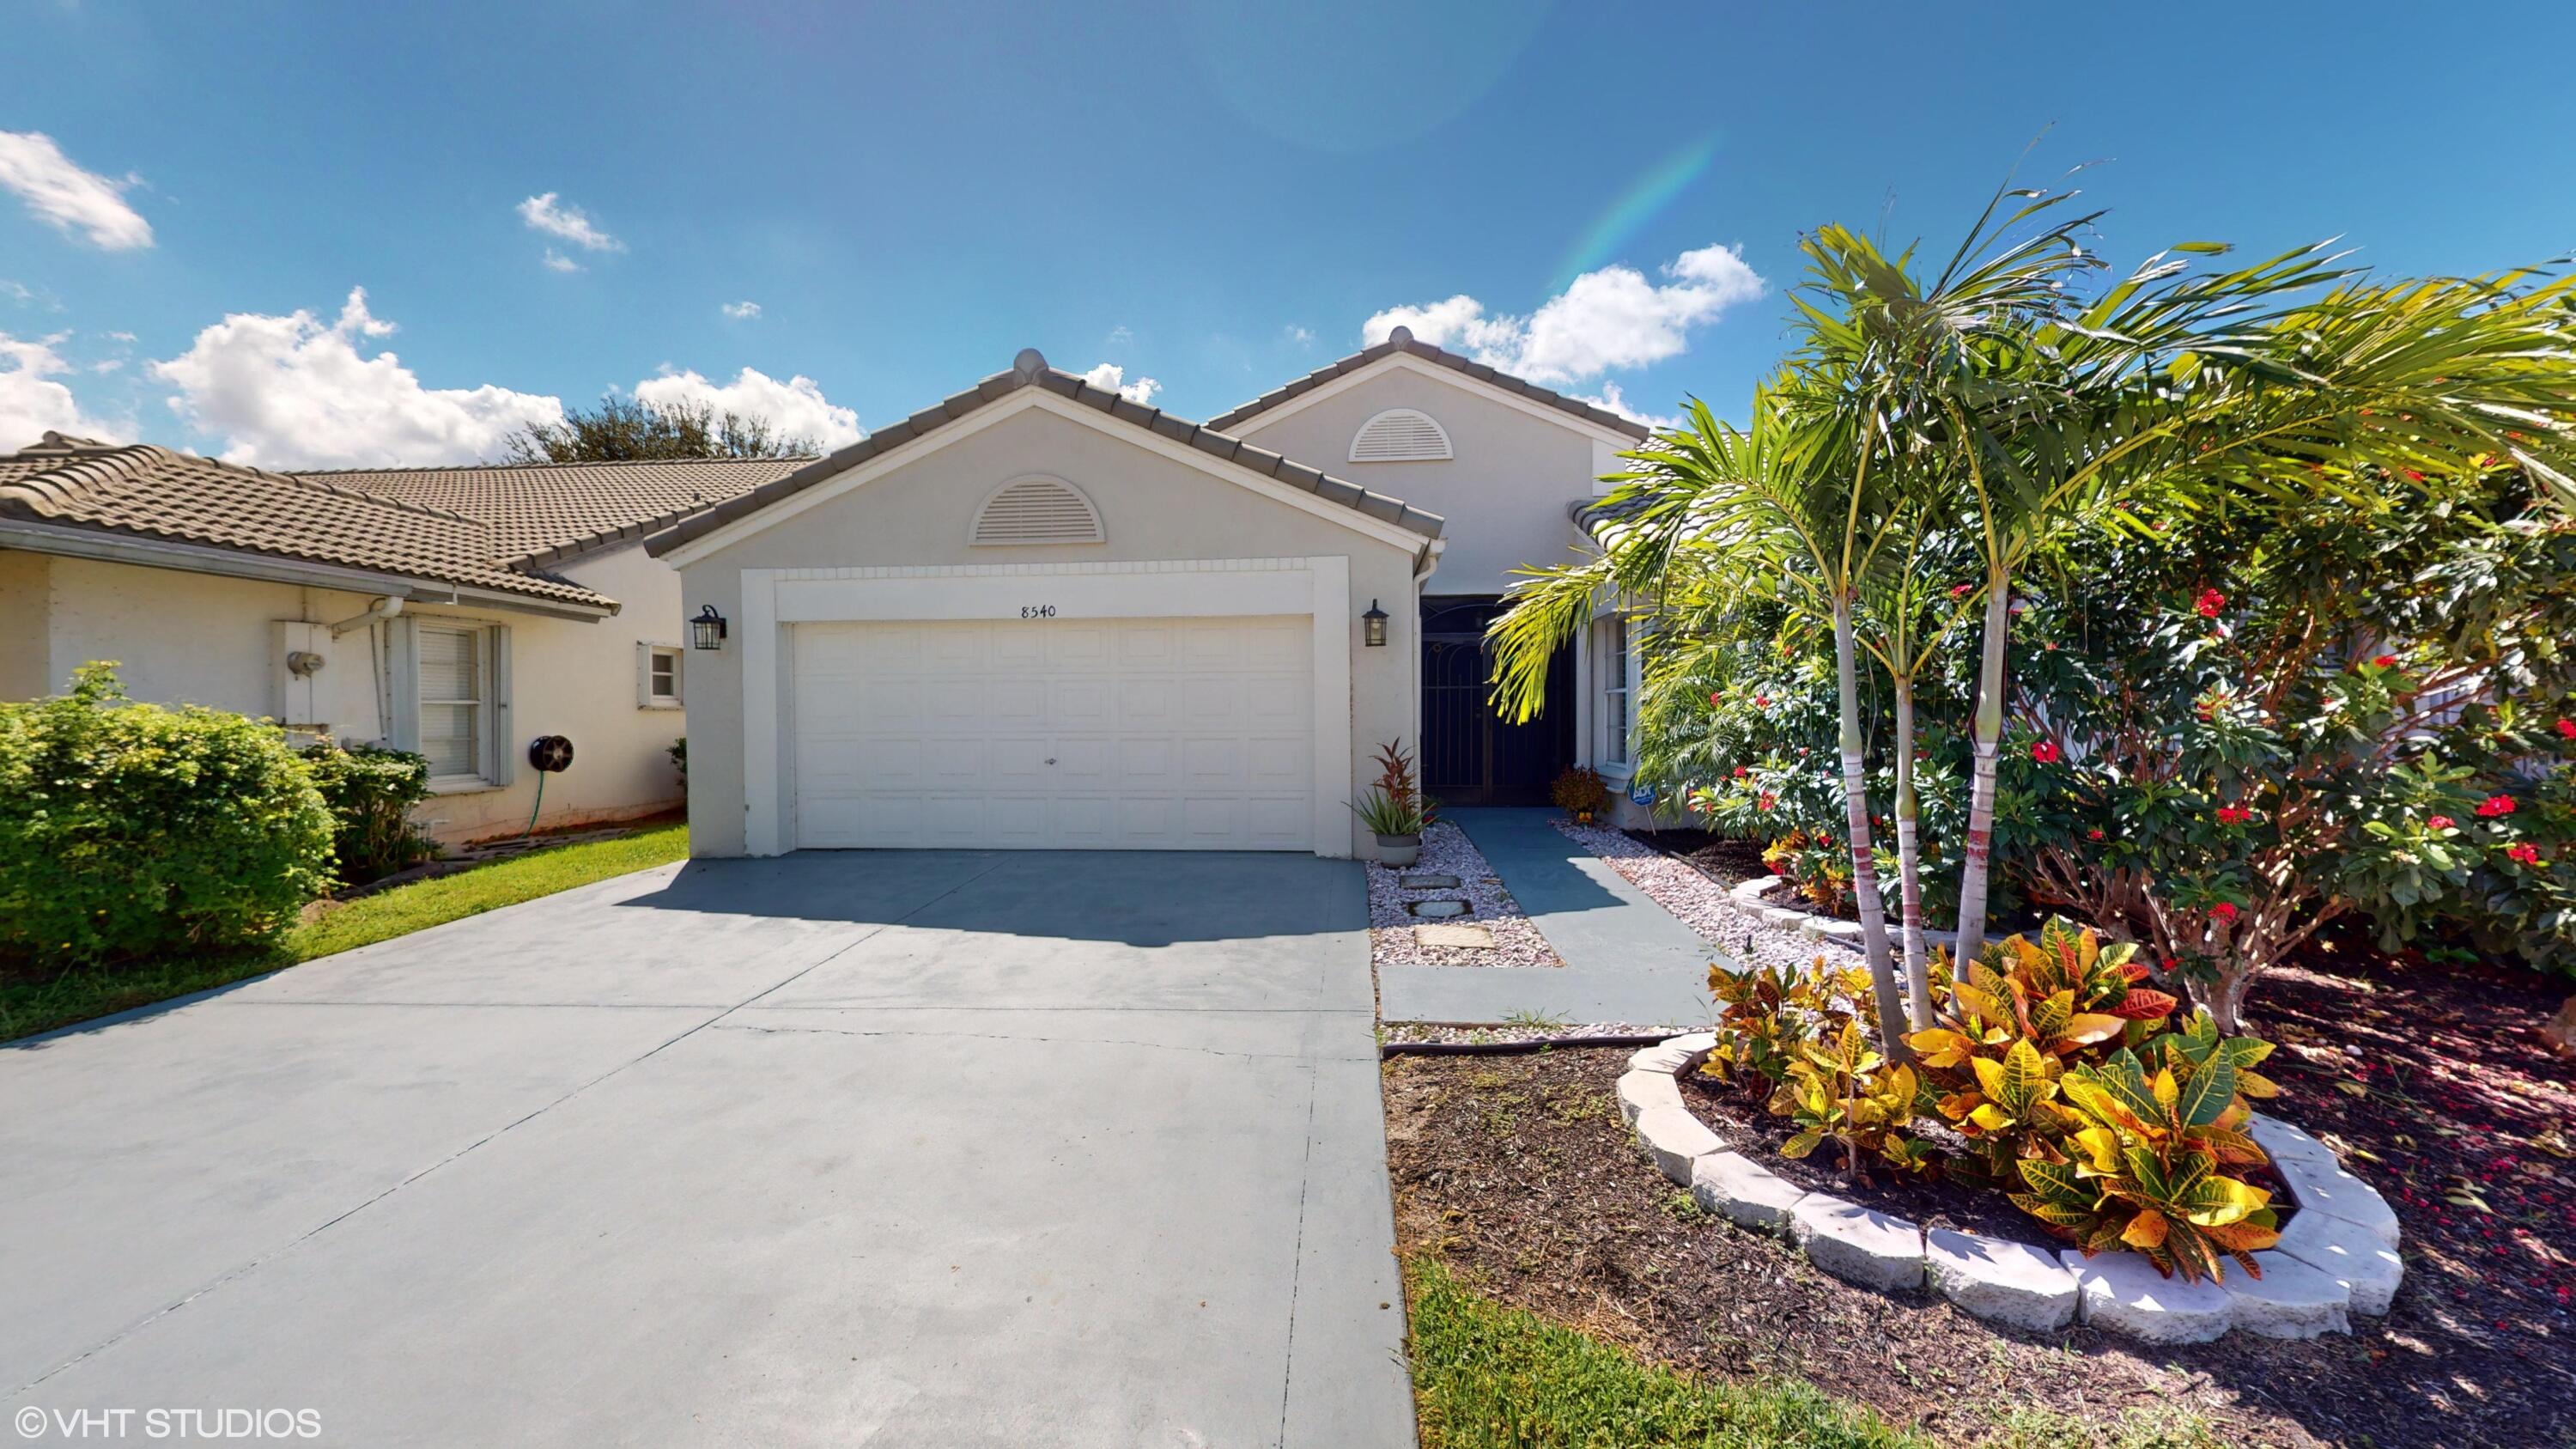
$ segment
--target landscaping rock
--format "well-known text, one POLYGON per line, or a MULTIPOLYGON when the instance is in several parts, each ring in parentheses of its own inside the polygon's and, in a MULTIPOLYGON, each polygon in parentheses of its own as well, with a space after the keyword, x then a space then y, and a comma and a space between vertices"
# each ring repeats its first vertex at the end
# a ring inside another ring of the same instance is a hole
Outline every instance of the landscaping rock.
POLYGON ((1891 1291, 1921 1289, 1927 1280, 1923 1231, 1914 1223, 1821 1193, 1807 1195, 1790 1210, 1790 1230, 1810 1259, 1822 1270, 1855 1285, 1891 1291))
POLYGON ((2035 1331, 2055 1331, 2075 1321, 2079 1293, 2077 1277, 2052 1255, 2029 1245, 1936 1227, 1925 1235, 1925 1259, 1931 1285, 1963 1310, 1983 1319, 2035 1331))
POLYGON ((2258 1113, 2249 1121, 2248 1132, 2274 1161, 2295 1160, 2325 1165, 2339 1165, 2338 1155, 2322 1141, 2290 1124, 2258 1113))
POLYGON ((1683 1107, 1676 1105, 1646 1109, 1634 1124, 1639 1144, 1668 1178, 1687 1188, 1694 1180, 1694 1159, 1726 1150, 1728 1144, 1683 1107))
POLYGON ((1643 1112, 1651 1108, 1668 1107, 1676 1111, 1683 1110, 1680 1089, 1672 1073, 1639 1071, 1633 1069, 1620 1078, 1615 1089, 1623 1120, 1633 1129, 1643 1112))
POLYGON ((2087 1260, 2079 1250, 2067 1249, 2058 1255, 2064 1266, 2078 1278, 2080 1318, 2088 1324, 2126 1333, 2153 1343, 2192 1343, 2212 1341, 2224 1335, 2235 1321, 2236 1301, 2223 1287, 2205 1280, 2188 1284, 2179 1277, 2163 1278, 2146 1256, 2125 1252, 2106 1253, 2087 1260))
POLYGON ((2263 1276, 2258 1280, 2231 1264, 2224 1286, 2235 1302, 2235 1327, 2271 1338, 2312 1338, 2328 1332, 2349 1333, 2350 1288, 2328 1274, 2275 1250, 2253 1254, 2263 1276))
POLYGON ((1729 889, 1728 895, 1739 902, 1752 903, 1787 884, 1784 878, 1774 875, 1752 878, 1739 882, 1729 889))
POLYGON ((2327 1214, 2302 1210, 2293 1216, 2272 1252, 2295 1259, 2321 1271, 2349 1291, 2351 1311, 2374 1316, 2386 1314, 2404 1275, 2404 1265, 2399 1255, 2366 1227, 2327 1214))
POLYGON ((2384 1247, 2394 1249, 2401 1239, 2398 1218, 2376 1191, 2338 1164, 2293 1157, 2276 1159, 2274 1166, 2288 1186, 2302 1216, 2320 1213, 2352 1223, 2367 1231, 2384 1247))
POLYGON ((1792 1210, 1808 1193, 1737 1152, 1721 1151, 1695 1159, 1691 1184, 1692 1195, 1704 1209, 1724 1216, 1741 1228, 1787 1234, 1792 1210))

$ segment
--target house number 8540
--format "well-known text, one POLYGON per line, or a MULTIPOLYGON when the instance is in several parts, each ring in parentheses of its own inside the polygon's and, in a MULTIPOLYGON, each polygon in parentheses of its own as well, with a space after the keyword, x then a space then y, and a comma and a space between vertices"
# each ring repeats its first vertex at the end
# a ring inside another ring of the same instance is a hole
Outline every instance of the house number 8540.
POLYGON ((1057 606, 1050 604, 1023 605, 1020 617, 1024 619, 1047 619, 1057 617, 1057 606))

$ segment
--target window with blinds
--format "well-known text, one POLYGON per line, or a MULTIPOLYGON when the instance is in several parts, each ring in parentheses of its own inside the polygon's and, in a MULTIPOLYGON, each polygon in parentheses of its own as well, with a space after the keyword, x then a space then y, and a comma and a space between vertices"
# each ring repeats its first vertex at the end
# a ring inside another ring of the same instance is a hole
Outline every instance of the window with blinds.
POLYGON ((1439 422, 1419 410, 1401 408, 1384 411, 1370 418, 1355 435, 1348 455, 1351 462, 1435 461, 1453 458, 1450 439, 1439 422))
POLYGON ((490 673, 485 629, 439 625, 424 622, 417 627, 416 643, 418 678, 419 750, 428 760, 432 779, 478 776, 482 771, 484 721, 490 673))
POLYGON ((1606 765, 1626 765, 1629 761, 1631 733, 1631 702, 1627 620, 1615 615, 1602 620, 1598 625, 1596 667, 1603 691, 1602 736, 1599 758, 1606 765))

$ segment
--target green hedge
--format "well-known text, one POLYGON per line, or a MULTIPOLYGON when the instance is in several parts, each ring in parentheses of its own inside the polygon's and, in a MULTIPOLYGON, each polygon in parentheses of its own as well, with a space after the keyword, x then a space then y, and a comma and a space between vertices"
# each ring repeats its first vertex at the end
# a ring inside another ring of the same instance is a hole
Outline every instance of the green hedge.
POLYGON ((339 880, 348 884, 361 884, 391 874, 432 853, 434 848, 410 818, 410 810, 429 793, 429 765, 423 755, 364 743, 345 746, 321 742, 301 751, 314 783, 335 820, 334 849, 339 880))
POLYGON ((0 705, 0 958, 48 964, 114 960, 177 949, 238 947, 274 938, 328 884, 334 822, 306 767, 274 724, 193 706, 168 708, 127 700, 110 663, 78 669, 70 694, 29 703, 0 705))

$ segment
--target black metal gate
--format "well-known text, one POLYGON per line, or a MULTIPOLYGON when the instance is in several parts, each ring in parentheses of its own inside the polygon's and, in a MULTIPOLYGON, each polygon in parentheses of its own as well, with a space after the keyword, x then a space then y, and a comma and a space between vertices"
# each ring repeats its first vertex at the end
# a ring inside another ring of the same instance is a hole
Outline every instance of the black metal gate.
POLYGON ((1571 647, 1560 649, 1551 662, 1541 714, 1524 724, 1507 723, 1490 705, 1492 665, 1484 640, 1485 628, 1505 607, 1491 596, 1423 599, 1423 692, 1421 762, 1423 789, 1444 802, 1463 805, 1546 804, 1548 785, 1575 758, 1574 663, 1571 647))

